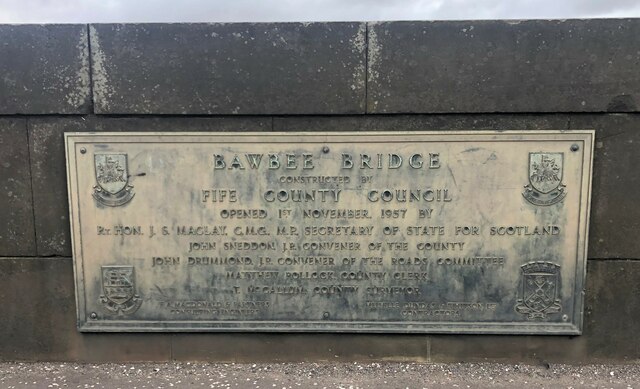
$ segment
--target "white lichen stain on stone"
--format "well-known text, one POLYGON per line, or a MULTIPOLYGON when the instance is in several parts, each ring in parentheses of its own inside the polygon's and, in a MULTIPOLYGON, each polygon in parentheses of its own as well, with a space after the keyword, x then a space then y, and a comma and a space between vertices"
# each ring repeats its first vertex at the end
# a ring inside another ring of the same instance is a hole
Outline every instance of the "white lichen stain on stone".
POLYGON ((56 233, 51 237, 42 239, 43 247, 47 247, 50 252, 59 253, 64 252, 66 247, 67 241, 65 238, 63 233, 56 233))
MULTIPOLYGON (((378 80, 380 76, 377 68, 380 58, 381 46, 379 42, 376 30, 376 25, 379 23, 369 23, 368 36, 368 82, 374 82, 378 80)), ((372 104, 374 109, 378 106, 378 100, 373 100, 372 104)))
MULTIPOLYGON (((84 105, 90 93, 90 69, 89 60, 88 38, 86 30, 83 28, 77 47, 80 57, 80 68, 79 68, 76 76, 77 82, 77 87, 69 91, 65 97, 65 100, 70 107, 78 108, 84 105)), ((71 80, 67 78, 63 81, 66 81, 64 85, 65 89, 69 88, 71 80)))
POLYGON ((355 91, 357 90, 364 91, 366 84, 366 67, 364 59, 367 47, 366 40, 366 23, 361 23, 354 37, 350 41, 353 48, 352 52, 356 54, 360 60, 354 66, 353 79, 353 83, 350 88, 355 91))
POLYGON ((350 41, 354 47, 354 52, 358 54, 363 54, 366 49, 366 24, 361 23, 355 36, 350 41))
POLYGON ((109 99, 115 94, 111 86, 105 65, 106 62, 105 55, 101 47, 99 36, 96 29, 92 26, 90 26, 90 37, 93 66, 93 90, 94 102, 98 111, 108 111, 109 105, 109 99))

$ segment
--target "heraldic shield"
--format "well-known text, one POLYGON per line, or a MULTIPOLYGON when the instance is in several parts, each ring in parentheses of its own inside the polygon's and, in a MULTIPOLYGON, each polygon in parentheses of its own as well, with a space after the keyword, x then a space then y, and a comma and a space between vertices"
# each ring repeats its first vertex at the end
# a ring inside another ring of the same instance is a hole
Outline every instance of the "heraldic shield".
POLYGON ((133 187, 128 184, 128 163, 126 154, 95 154, 94 159, 95 173, 97 184, 94 188, 93 196, 100 204, 113 207, 125 204, 133 198, 134 194, 132 191, 133 187))
POLYGON ((521 296, 519 296, 515 309, 519 313, 527 315, 529 320, 540 319, 546 319, 548 314, 560 312, 562 308, 560 299, 558 298, 560 283, 560 266, 549 262, 533 262, 521 266, 521 296))
POLYGON ((531 203, 535 205, 551 205, 560 201, 566 196, 565 187, 562 182, 564 163, 564 153, 553 153, 537 152, 535 153, 529 153, 529 184, 525 186, 525 190, 522 195, 531 203))
POLYGON ((135 272, 133 266, 101 266, 102 280, 102 289, 103 293, 100 297, 100 302, 107 313, 124 315, 134 313, 140 306, 142 302, 140 296, 136 294, 135 287, 135 272))

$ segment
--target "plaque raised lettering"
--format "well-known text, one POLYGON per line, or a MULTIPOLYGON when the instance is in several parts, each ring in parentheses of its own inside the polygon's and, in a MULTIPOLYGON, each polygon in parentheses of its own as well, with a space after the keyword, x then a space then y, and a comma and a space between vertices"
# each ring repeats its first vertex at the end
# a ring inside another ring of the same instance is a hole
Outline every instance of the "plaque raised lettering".
POLYGON ((581 334, 594 131, 499 131, 330 133, 65 133, 78 321, 80 331, 278 331, 563 334, 581 334))

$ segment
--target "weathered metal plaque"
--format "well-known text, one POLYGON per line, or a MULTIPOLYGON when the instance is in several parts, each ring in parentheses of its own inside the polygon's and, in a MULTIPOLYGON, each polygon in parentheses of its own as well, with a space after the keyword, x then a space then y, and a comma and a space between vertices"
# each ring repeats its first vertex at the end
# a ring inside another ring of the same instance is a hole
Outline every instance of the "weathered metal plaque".
POLYGON ((581 333, 594 131, 476 132, 312 133, 66 133, 66 146, 79 330, 84 331, 320 331, 544 334, 577 334, 581 333))

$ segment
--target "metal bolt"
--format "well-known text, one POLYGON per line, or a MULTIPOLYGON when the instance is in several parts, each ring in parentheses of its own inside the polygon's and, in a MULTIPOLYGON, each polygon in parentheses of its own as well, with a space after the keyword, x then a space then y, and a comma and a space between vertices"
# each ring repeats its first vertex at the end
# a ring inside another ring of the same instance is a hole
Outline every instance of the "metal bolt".
POLYGON ((329 318, 330 315, 329 312, 324 312, 323 314, 323 318, 329 318))
POLYGON ((566 320, 567 322, 569 318, 568 315, 564 314, 563 316, 562 314, 562 320, 566 322, 566 320))
POLYGON ((96 312, 92 312, 90 315, 90 318, 94 320, 98 318, 98 316, 96 312))
POLYGON ((322 149, 322 152, 326 154, 327 152, 328 154, 330 150, 328 146, 324 146, 322 149))
POLYGON ((87 152, 86 148, 82 147, 80 150, 81 154, 85 154, 87 152))
POLYGON ((576 144, 572 144, 570 148, 571 151, 574 152, 578 151, 579 150, 579 146, 576 144))

